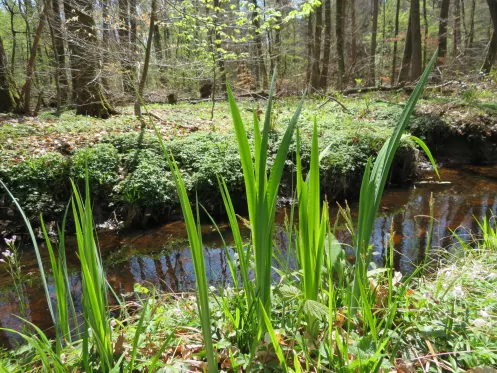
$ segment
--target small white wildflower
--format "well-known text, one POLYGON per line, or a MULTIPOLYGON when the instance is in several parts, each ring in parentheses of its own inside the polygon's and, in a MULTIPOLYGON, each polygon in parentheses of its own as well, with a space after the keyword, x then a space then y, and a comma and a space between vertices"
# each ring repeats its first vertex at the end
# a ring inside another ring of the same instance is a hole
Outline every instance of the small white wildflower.
POLYGON ((0 259, 0 263, 5 263, 5 260, 4 259, 0 259))
POLYGON ((177 316, 180 316, 182 312, 181 311, 179 308, 174 308, 173 311, 177 316))
POLYGON ((118 322, 114 319, 113 318, 110 322, 110 324, 112 328, 116 327, 117 323, 118 322))
POLYGON ((485 309, 483 309, 479 311, 480 316, 482 316, 484 318, 488 318, 490 316, 485 309))
POLYGON ((473 321, 473 325, 476 327, 483 327, 487 325, 487 321, 481 318, 478 318, 473 321))
POLYGON ((461 286, 459 285, 455 285, 453 290, 452 293, 454 297, 463 297, 465 294, 461 286))
POLYGON ((5 250, 7 251, 2 252, 2 255, 7 258, 11 256, 12 255, 10 251, 9 250, 5 250))
POLYGON ((213 286, 210 286, 209 289, 211 292, 215 292, 216 290, 217 289, 213 286))

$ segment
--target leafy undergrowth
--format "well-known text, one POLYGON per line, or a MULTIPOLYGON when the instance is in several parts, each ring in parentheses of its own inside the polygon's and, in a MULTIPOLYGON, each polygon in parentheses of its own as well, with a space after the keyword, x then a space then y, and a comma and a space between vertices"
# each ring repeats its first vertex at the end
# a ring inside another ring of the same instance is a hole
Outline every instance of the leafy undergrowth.
MULTIPOLYGON (((310 372, 324 371, 341 372, 365 372, 378 361, 382 361, 379 372, 464 372, 471 368, 497 366, 497 253, 488 247, 477 249, 466 247, 449 254, 438 254, 440 269, 409 282, 398 273, 393 276, 391 296, 394 302, 387 309, 389 291, 386 279, 379 270, 369 272, 370 286, 376 288, 372 316, 380 327, 375 333, 368 329, 369 322, 363 313, 350 317, 346 314, 345 293, 335 293, 331 311, 321 303, 319 307, 304 306, 298 283, 291 283, 296 274, 288 273, 285 280, 273 286, 273 310, 270 316, 276 338, 289 367, 295 371, 310 372), (317 337, 314 341, 305 331, 305 314, 311 312, 321 320, 317 337), (393 316, 394 322, 391 330, 382 330, 380 320, 393 316), (347 356, 342 355, 346 347, 347 356)), ((147 372, 152 364, 159 372, 203 372, 206 365, 196 297, 194 293, 170 294, 157 294, 153 288, 135 284, 135 293, 126 295, 126 301, 112 311, 116 318, 111 320, 114 353, 129 361, 136 354, 135 371, 147 372)), ((244 292, 229 288, 211 290, 210 300, 212 331, 220 370, 226 372, 284 372, 269 334, 258 344, 255 359, 251 362, 243 330, 233 329, 233 318, 241 317, 236 311, 244 300, 244 292)), ((0 364, 9 372, 37 372, 36 351, 27 345, 13 351, 0 353, 0 364)), ((81 347, 77 342, 61 353, 69 372, 80 359, 81 347)), ((326 305, 326 294, 320 294, 326 305)))
MULTIPOLYGON (((69 177, 81 181, 86 157, 89 161, 91 190, 100 210, 95 219, 100 223, 112 219, 110 226, 142 226, 169 220, 178 205, 167 163, 155 155, 161 154, 152 126, 142 127, 129 108, 122 108, 122 114, 106 120, 76 116, 71 112, 65 112, 58 118, 46 112, 35 118, 6 115, 0 116, 0 177, 14 193, 29 216, 36 219, 42 212, 48 221, 59 221, 70 195, 69 177)), ((298 123, 302 133, 302 157, 305 170, 310 156, 311 119, 316 115, 321 149, 330 146, 330 150, 320 166, 323 193, 331 200, 338 198, 355 198, 358 193, 358 185, 368 157, 376 155, 381 145, 391 133, 394 124, 401 114, 406 97, 404 93, 369 93, 351 97, 339 97, 346 110, 332 101, 325 104, 326 98, 307 100, 298 123)), ((227 103, 222 102, 215 105, 214 120, 210 119, 211 103, 183 104, 171 106, 153 104, 148 108, 159 131, 177 161, 189 193, 197 192, 201 203, 211 211, 217 211, 220 202, 216 174, 224 174, 230 192, 241 195, 243 178, 236 152, 236 146, 227 103)), ((415 135, 425 140, 435 154, 445 147, 448 158, 453 160, 455 153, 471 161, 497 161, 497 148, 497 113, 492 104, 490 91, 462 88, 452 97, 439 97, 434 94, 421 101, 409 130, 415 135), (465 153, 459 141, 450 146, 449 136, 459 136, 470 144, 470 149, 465 153)), ((268 161, 272 163, 288 119, 297 104, 297 98, 284 98, 274 103, 268 161)), ((396 173, 388 180, 394 184, 406 184, 415 177, 416 157, 411 144, 403 144, 396 159, 396 173)), ((7 234, 18 218, 2 190, 1 197, 0 233, 7 234)), ((295 169, 295 142, 290 148, 282 192, 289 195, 292 183, 292 173, 295 169)), ((241 115, 245 122, 250 121, 254 108, 263 118, 264 102, 241 101, 241 115)))
MULTIPOLYGON (((71 193, 69 178, 81 182, 87 160, 93 199, 99 204, 100 212, 95 219, 100 222, 116 215, 119 220, 114 222, 122 226, 142 225, 149 215, 162 221, 178 203, 168 165, 160 155, 161 151, 151 126, 142 128, 134 116, 125 114, 107 120, 79 117, 65 112, 59 119, 44 113, 37 118, 17 117, 5 117, 0 127, 0 141, 3 145, 0 154, 0 177, 14 193, 29 216, 36 219, 42 212, 47 220, 59 220, 71 193)), ((219 207, 220 199, 216 176, 222 174, 230 191, 240 196, 243 189, 243 177, 228 109, 224 102, 217 106, 214 122, 209 119, 210 105, 151 106, 150 112, 164 120, 153 119, 179 166, 188 192, 196 192, 201 203, 212 211, 219 207)), ((349 186, 358 184, 369 155, 375 156, 386 139, 391 133, 391 127, 400 114, 402 106, 379 103, 367 110, 363 102, 349 100, 348 104, 349 114, 331 102, 318 111, 314 100, 309 102, 301 117, 303 165, 306 169, 310 156, 311 116, 318 114, 320 142, 322 148, 330 145, 330 150, 321 163, 323 190, 329 198, 342 197, 354 198, 358 190, 349 186)), ((286 125, 286 119, 296 104, 292 99, 277 101, 273 113, 273 126, 269 144, 268 164, 273 162, 286 125)), ((412 145, 405 143, 398 158, 402 171, 391 179, 392 183, 402 184, 411 179, 415 171, 415 159, 412 145)), ((295 143, 292 143, 283 182, 290 186, 292 172, 295 168, 295 143)), ((13 220, 13 210, 5 193, 0 192, 0 204, 5 207, 0 221, 13 220)), ((252 118, 252 109, 257 109, 257 103, 247 101, 242 104, 242 117, 252 118)))

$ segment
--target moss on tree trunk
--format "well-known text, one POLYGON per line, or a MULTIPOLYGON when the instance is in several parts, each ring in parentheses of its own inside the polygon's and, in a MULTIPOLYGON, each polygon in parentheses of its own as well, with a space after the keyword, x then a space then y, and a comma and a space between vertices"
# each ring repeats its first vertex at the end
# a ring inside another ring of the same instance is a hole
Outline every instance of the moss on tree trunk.
POLYGON ((88 0, 64 0, 64 9, 66 14, 72 14, 75 16, 67 22, 67 27, 70 34, 69 43, 69 47, 71 54, 70 60, 73 77, 73 90, 76 107, 76 114, 96 117, 101 118, 107 118, 116 112, 105 97, 101 87, 100 81, 99 60, 100 56, 97 49, 98 41, 95 22, 92 16, 92 2, 88 0))
POLYGON ((10 112, 15 111, 19 109, 20 99, 19 94, 16 88, 15 83, 11 74, 11 70, 9 69, 8 64, 7 58, 3 44, 3 41, 0 36, 0 112, 10 112))

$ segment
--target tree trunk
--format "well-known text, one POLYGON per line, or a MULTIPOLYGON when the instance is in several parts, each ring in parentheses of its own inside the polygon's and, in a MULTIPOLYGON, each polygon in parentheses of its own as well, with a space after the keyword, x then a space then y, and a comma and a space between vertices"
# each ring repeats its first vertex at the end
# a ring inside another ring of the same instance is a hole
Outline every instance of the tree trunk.
POLYGON ((453 13, 454 17, 454 36, 453 41, 454 39, 453 48, 453 56, 457 58, 458 52, 459 54, 461 40, 460 29, 460 0, 455 0, 454 3, 453 13))
POLYGON ((30 108, 31 92, 32 80, 35 68, 35 62, 39 44, 41 37, 42 31, 44 27, 45 21, 45 14, 48 8, 45 7, 42 13, 41 12, 39 23, 36 30, 35 37, 33 41, 33 45, 31 46, 30 57, 27 64, 26 73, 26 80, 21 92, 21 97, 24 101, 23 108, 25 114, 30 115, 31 113, 30 108))
MULTIPOLYGON (((464 34, 462 38, 461 46, 461 50, 466 47, 467 43, 468 33, 466 22, 466 16, 465 5, 464 0, 460 0, 461 2, 461 22, 463 26, 463 30, 464 34)), ((465 53, 465 50, 462 52, 465 53)))
POLYGON ((491 39, 483 65, 481 69, 484 73, 489 73, 496 58, 497 52, 497 0, 487 0, 489 8, 493 26, 493 31, 491 39))
POLYGON ((162 61, 163 56, 162 49, 161 36, 159 26, 160 25, 156 24, 154 26, 154 37, 153 35, 154 46, 156 59, 158 62, 162 61))
POLYGON ((56 73, 60 91, 60 98, 61 104, 67 103, 68 94, 69 90, 67 73, 66 72, 66 66, 64 42, 64 38, 62 30, 61 9, 60 10, 59 0, 51 0, 52 5, 51 14, 49 18, 49 24, 51 27, 51 34, 53 41, 52 43, 56 57, 56 65, 57 69, 56 73))
POLYGON ((123 84, 125 93, 134 95, 135 93, 136 70, 134 64, 134 49, 132 43, 132 26, 130 22, 131 21, 130 12, 132 12, 132 8, 130 9, 130 0, 118 0, 119 4, 119 19, 120 25, 118 29, 119 38, 120 42, 121 54, 120 58, 123 71, 123 84))
MULTIPOLYGON (((221 18, 221 14, 219 10, 222 5, 219 0, 214 0, 213 4, 216 16, 214 22, 214 36, 215 40, 214 45, 214 56, 217 62, 220 73, 222 92, 225 93, 227 92, 226 81, 226 72, 225 68, 224 59, 221 51, 220 50, 222 46, 221 41, 222 37, 219 29, 218 28, 218 22, 221 18)), ((216 88, 216 84, 214 81, 213 86, 213 91, 212 98, 214 99, 216 88)))
POLYGON ((376 77, 375 67, 376 61, 377 34, 378 16, 379 0, 373 0, 373 8, 372 23, 371 38, 370 61, 370 69, 369 80, 371 85, 375 85, 376 77))
POLYGON ((350 4, 351 12, 351 62, 351 66, 355 66, 355 65, 357 61, 357 38, 356 13, 356 9, 355 0, 351 0, 351 6, 350 4))
POLYGON ((8 66, 7 56, 3 45, 3 41, 0 35, 0 112, 10 112, 14 111, 18 109, 21 103, 19 95, 17 90, 12 76, 11 71, 8 66))
MULTIPOLYGON (((281 67, 281 55, 282 51, 281 49, 282 45, 281 34, 281 29, 283 25, 281 14, 280 16, 276 16, 276 28, 274 31, 274 40, 272 60, 273 65, 272 70, 276 70, 277 77, 281 77, 281 72, 283 71, 281 67)), ((276 0, 276 10, 282 13, 283 11, 282 7, 281 0, 276 0)))
POLYGON ((320 85, 320 72, 321 50, 322 21, 323 15, 323 7, 321 3, 315 10, 315 25, 313 47, 312 69, 311 76, 311 92, 318 90, 320 85))
POLYGON ((307 60, 306 81, 306 85, 310 85, 311 81, 312 71, 313 45, 313 25, 312 21, 313 17, 313 13, 309 13, 308 17, 307 30, 307 60))
POLYGON ((145 85, 148 73, 153 39, 154 37, 154 26, 156 14, 156 0, 152 0, 151 7, 149 30, 146 48, 144 64, 143 65, 142 75, 139 83, 137 95, 135 99, 134 112, 137 117, 141 118, 141 107, 145 85))
POLYGON ((256 56, 259 73, 261 80, 261 87, 263 90, 267 88, 268 84, 268 80, 267 73, 264 60, 262 32, 258 16, 259 15, 258 6, 257 0, 251 0, 254 7, 252 14, 252 24, 254 28, 255 36, 255 40, 256 56))
POLYGON ((475 16, 476 0, 472 0, 472 3, 470 17, 470 23, 469 36, 467 40, 467 48, 471 50, 473 46, 474 38, 474 28, 475 24, 474 20, 475 16))
POLYGON ((440 11, 440 18, 438 40, 438 46, 439 50, 438 55, 438 65, 440 66, 444 64, 447 51, 447 34, 448 18, 449 12, 450 0, 442 0, 440 11))
POLYGON ((336 41, 337 58, 339 74, 339 88, 343 89, 345 85, 345 72, 344 49, 344 21, 343 19, 345 15, 344 13, 345 3, 346 0, 336 0, 336 35, 337 43, 336 41))
POLYGON ((102 77, 102 84, 106 91, 110 91, 110 83, 108 78, 106 75, 107 71, 107 67, 110 62, 109 53, 109 49, 111 45, 111 26, 109 22, 109 0, 101 0, 102 12, 103 23, 102 40, 102 53, 103 67, 104 73, 102 77))
POLYGON ((393 50, 392 63, 391 84, 394 85, 396 73, 397 56, 398 40, 399 24, 400 4, 400 0, 397 0, 396 5, 396 9, 394 35, 394 43, 393 50))
POLYGON ((412 35, 411 19, 409 18, 408 26, 406 36, 402 62, 399 74, 398 84, 406 83, 409 79, 409 71, 411 62, 412 50, 412 38, 411 33, 412 35))
POLYGON ((411 58, 411 81, 414 81, 419 78, 422 74, 422 44, 421 40, 420 11, 420 4, 419 0, 411 0, 410 18, 411 22, 412 53, 411 58))
POLYGON ((426 66, 427 56, 427 48, 428 42, 429 26, 428 22, 427 11, 426 0, 423 0, 423 12, 424 26, 423 47, 423 54, 422 69, 424 70, 426 66))
POLYGON ((332 23, 331 4, 331 0, 325 0, 325 13, 324 20, 325 24, 324 47, 323 56, 322 69, 320 83, 320 88, 326 91, 328 84, 328 79, 330 60, 331 54, 332 32, 332 23))
POLYGON ((69 49, 71 54, 70 63, 73 74, 73 88, 76 106, 76 114, 81 115, 86 115, 101 118, 107 118, 111 115, 116 113, 105 97, 101 89, 99 81, 99 55, 97 50, 98 41, 95 22, 92 16, 92 1, 88 0, 64 0, 64 10, 65 14, 74 16, 67 23, 68 31, 70 35, 68 42, 69 49))

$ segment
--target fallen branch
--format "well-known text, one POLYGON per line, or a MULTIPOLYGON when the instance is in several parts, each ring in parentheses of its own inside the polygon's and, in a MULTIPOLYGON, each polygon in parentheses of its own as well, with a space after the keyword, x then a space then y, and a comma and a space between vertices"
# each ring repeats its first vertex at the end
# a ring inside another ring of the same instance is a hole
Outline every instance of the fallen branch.
POLYGON ((329 102, 332 101, 340 105, 342 108, 344 112, 348 113, 350 112, 345 105, 336 98, 332 96, 329 96, 326 101, 316 107, 317 110, 324 106, 325 105, 329 102))

